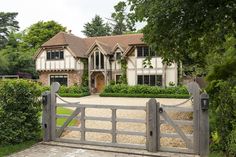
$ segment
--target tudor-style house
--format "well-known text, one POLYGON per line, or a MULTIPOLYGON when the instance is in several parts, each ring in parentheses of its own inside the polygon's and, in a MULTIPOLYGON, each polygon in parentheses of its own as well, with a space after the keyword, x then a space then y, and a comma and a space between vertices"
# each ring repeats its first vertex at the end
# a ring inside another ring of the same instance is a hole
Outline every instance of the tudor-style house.
POLYGON ((63 85, 70 86, 76 84, 80 85, 82 82, 82 77, 84 68, 84 64, 83 60, 88 60, 88 71, 89 87, 92 92, 101 92, 105 85, 107 85, 112 80, 118 82, 122 72, 120 59, 123 57, 127 62, 127 71, 126 69, 127 80, 129 85, 146 84, 152 86, 168 86, 170 81, 177 84, 177 64, 173 64, 169 66, 163 65, 161 57, 158 56, 158 53, 154 53, 142 40, 143 34, 135 34, 111 36, 81 38, 69 33, 59 32, 58 34, 42 45, 36 54, 35 58, 36 62, 36 69, 39 74, 39 80, 44 85, 50 85, 51 83, 56 81, 63 85), (151 66, 144 67, 143 62, 148 56, 151 56, 151 66))

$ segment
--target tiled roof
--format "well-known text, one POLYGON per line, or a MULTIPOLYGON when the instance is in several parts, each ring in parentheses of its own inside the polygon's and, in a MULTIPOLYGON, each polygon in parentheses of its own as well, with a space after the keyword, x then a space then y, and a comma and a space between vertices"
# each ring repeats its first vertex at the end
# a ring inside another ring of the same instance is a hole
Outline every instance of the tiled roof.
POLYGON ((87 54, 89 49, 95 44, 99 44, 107 54, 114 53, 112 52, 111 52, 115 46, 117 46, 118 43, 124 50, 125 51, 130 48, 130 45, 143 44, 145 43, 142 40, 143 34, 130 34, 126 35, 106 36, 96 37, 82 38, 78 37, 72 34, 69 34, 64 32, 60 32, 43 44, 42 47, 61 46, 68 46, 73 52, 76 56, 77 57, 86 57, 87 54))

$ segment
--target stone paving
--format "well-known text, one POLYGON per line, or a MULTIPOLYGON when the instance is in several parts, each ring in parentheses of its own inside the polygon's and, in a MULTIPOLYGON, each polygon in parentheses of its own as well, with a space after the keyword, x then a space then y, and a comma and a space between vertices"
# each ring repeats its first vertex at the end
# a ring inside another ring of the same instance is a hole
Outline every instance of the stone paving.
POLYGON ((65 147, 55 146, 51 146, 40 144, 34 146, 33 147, 20 152, 12 155, 9 157, 143 157, 145 156, 136 155, 132 155, 120 153, 115 153, 98 151, 82 149, 71 148, 65 147))
POLYGON ((107 147, 91 146, 86 145, 70 144, 64 143, 50 142, 48 143, 40 143, 35 145, 30 148, 20 152, 14 154, 9 156, 10 157, 146 157, 150 156, 155 157, 199 157, 197 156, 184 154, 168 153, 163 152, 155 153, 151 153, 143 150, 139 150, 131 149, 133 150, 128 149, 124 149, 107 147))

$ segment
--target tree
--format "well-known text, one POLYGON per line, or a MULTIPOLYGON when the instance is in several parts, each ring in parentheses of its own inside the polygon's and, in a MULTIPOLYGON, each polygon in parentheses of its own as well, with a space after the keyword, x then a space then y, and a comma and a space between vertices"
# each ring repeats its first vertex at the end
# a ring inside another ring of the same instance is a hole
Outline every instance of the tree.
POLYGON ((205 59, 207 54, 213 52, 222 53, 222 45, 225 41, 225 36, 235 36, 235 20, 236 2, 233 0, 219 0, 215 1, 207 0, 197 0, 193 1, 175 0, 168 1, 160 0, 128 0, 132 11, 135 11, 135 21, 146 21, 147 23, 143 30, 144 36, 144 40, 163 57, 165 62, 182 61, 184 65, 190 65, 196 69, 198 68, 205 69, 205 59))
POLYGON ((100 16, 96 15, 95 16, 92 20, 92 21, 85 24, 84 26, 84 30, 82 32, 88 37, 103 36, 107 36, 111 34, 111 27, 107 24, 109 23, 104 23, 103 19, 100 16))
POLYGON ((7 43, 8 41, 8 37, 10 33, 10 32, 18 30, 19 26, 18 25, 18 21, 15 20, 15 17, 19 14, 17 13, 8 13, 0 12, 0 49, 4 47, 7 43))
POLYGON ((41 45, 52 37, 56 34, 61 31, 65 31, 65 27, 64 27, 57 23, 53 21, 43 22, 41 21, 35 24, 34 24, 24 31, 20 33, 11 32, 8 36, 8 41, 4 48, 0 50, 0 74, 16 74, 19 72, 24 72, 32 74, 33 78, 37 78, 37 74, 35 70, 35 64, 33 58, 34 55, 36 51, 41 45))
POLYGON ((115 12, 113 12, 111 16, 112 18, 112 22, 114 22, 113 27, 113 31, 112 33, 116 35, 124 34, 124 33, 129 31, 132 32, 136 30, 135 27, 135 20, 132 18, 133 14, 134 13, 126 13, 127 5, 124 1, 120 1, 114 6, 115 12))
POLYGON ((59 32, 61 31, 65 31, 66 29, 66 27, 64 27, 60 24, 54 21, 49 21, 43 22, 45 21, 40 21, 32 25, 27 29, 24 32, 24 34, 22 40, 24 41, 25 47, 31 48, 35 48, 36 49, 42 45, 45 42, 51 38, 59 32))

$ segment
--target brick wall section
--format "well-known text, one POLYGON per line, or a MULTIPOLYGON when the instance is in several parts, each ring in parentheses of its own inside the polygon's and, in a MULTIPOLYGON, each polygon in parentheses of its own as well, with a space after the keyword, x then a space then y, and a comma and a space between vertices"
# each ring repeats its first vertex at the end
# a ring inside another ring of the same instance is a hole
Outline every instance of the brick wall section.
POLYGON ((67 74, 68 76, 68 85, 71 86, 75 84, 76 84, 80 85, 82 82, 82 76, 83 72, 81 71, 68 71, 56 72, 52 72, 48 71, 50 72, 40 72, 39 75, 39 82, 43 83, 41 84, 47 86, 51 84, 49 84, 50 82, 50 75, 63 75, 67 74))

